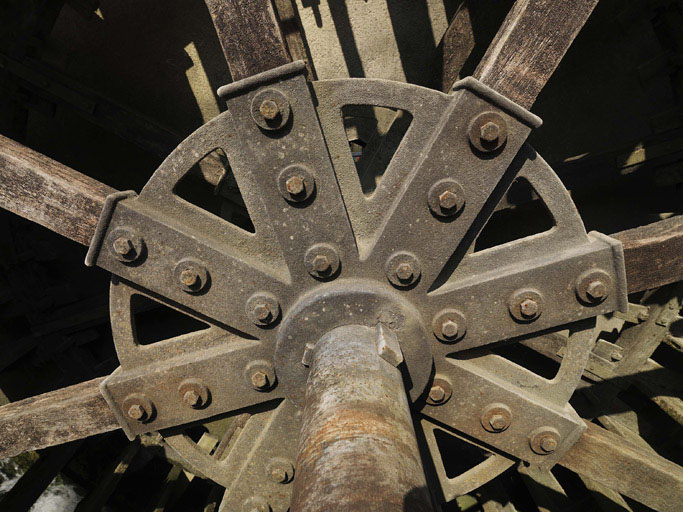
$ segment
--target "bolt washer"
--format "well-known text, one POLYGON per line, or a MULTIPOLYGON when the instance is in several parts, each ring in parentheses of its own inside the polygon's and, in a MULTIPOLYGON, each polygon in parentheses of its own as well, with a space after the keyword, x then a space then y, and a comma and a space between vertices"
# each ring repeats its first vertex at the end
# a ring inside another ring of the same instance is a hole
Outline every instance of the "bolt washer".
POLYGON ((543 297, 540 292, 530 288, 515 291, 508 301, 508 309, 510 314, 516 322, 523 323, 532 322, 539 318, 543 311, 544 302, 543 297))
POLYGON ((507 124, 502 115, 496 112, 489 111, 479 114, 472 122, 469 129, 469 139, 473 147, 479 151, 485 153, 489 153, 498 150, 505 144, 508 134, 507 124), (497 136, 493 137, 484 136, 487 128, 492 124, 497 127, 497 136))
POLYGON ((609 294, 612 284, 612 278, 605 272, 598 269, 594 269, 581 274, 577 280, 576 285, 576 294, 579 301, 586 305, 594 306, 603 302, 609 294), (601 297, 592 296, 590 293, 590 286, 595 283, 600 283, 604 285, 605 291, 604 295, 601 297))
POLYGON ((500 403, 495 403, 487 406, 481 416, 480 423, 485 430, 492 433, 499 433, 508 429, 512 420, 512 413, 510 409, 507 405, 500 403))
POLYGON ((334 278, 337 274, 340 268, 340 261, 337 250, 329 244, 316 244, 308 249, 304 257, 304 264, 309 274, 318 279, 325 279, 334 278), (326 258, 328 264, 327 268, 321 268, 318 261, 323 258, 326 258))
POLYGON ((124 227, 113 230, 109 238, 108 248, 110 253, 118 260, 127 264, 131 264, 143 259, 146 252, 146 247, 143 239, 134 230, 124 227), (125 241, 129 249, 125 252, 120 251, 118 246, 125 241))
POLYGON ((465 205, 465 194, 463 188, 457 181, 447 178, 438 181, 432 185, 427 194, 427 200, 430 210, 439 217, 451 217, 461 212, 465 205), (444 204, 444 194, 452 194, 452 200, 453 204, 444 204))
POLYGON ((178 282, 183 290, 188 293, 198 293, 207 289, 210 278, 209 274, 205 266, 201 262, 188 258, 179 261, 174 270, 174 275, 176 282, 178 282), (195 277, 194 282, 185 282, 184 277, 188 272, 195 277))
POLYGON ((453 343, 458 341, 464 337, 467 329, 467 324, 466 319, 462 313, 455 309, 444 309, 435 316, 432 322, 432 328, 435 336, 441 341, 445 343, 453 343), (454 323, 456 327, 454 335, 449 335, 449 332, 444 332, 444 326, 454 323))
POLYGON ((397 252, 389 258, 385 266, 385 271, 387 278, 394 286, 402 288, 408 287, 415 284, 419 280, 421 273, 421 268, 419 262, 415 256, 407 252, 397 252), (405 271, 403 279, 399 274, 405 271))
POLYGON ((290 118, 291 107, 289 102, 283 93, 276 89, 271 88, 258 92, 253 98, 251 104, 251 114, 254 121, 261 128, 268 131, 277 130, 285 126, 290 118), (278 111, 271 119, 265 117, 262 111, 262 105, 266 102, 273 102, 277 105, 278 111))
POLYGON ((283 198, 289 202, 294 203, 301 203, 309 199, 315 191, 315 179, 308 168, 299 164, 294 164, 284 168, 280 173, 278 177, 278 189, 283 198), (301 191, 297 193, 292 193, 288 188, 287 183, 290 178, 295 178, 297 177, 301 178, 303 187, 301 191))
POLYGON ((543 426, 533 431, 529 436, 529 445, 533 452, 539 455, 548 455, 554 452, 561 442, 561 437, 557 429, 547 426, 543 426))

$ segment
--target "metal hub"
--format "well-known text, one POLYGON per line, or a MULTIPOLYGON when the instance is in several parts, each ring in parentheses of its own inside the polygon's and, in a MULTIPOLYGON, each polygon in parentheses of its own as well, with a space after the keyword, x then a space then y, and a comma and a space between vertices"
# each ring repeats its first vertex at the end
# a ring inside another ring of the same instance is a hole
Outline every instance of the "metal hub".
POLYGON ((471 78, 458 83, 451 94, 380 80, 340 80, 306 84, 301 63, 294 63, 221 88, 229 109, 195 132, 170 155, 141 192, 110 196, 86 260, 114 272, 111 293, 112 326, 121 367, 102 384, 102 391, 128 436, 161 429, 168 442, 193 469, 227 488, 221 510, 236 510, 263 502, 276 512, 288 509, 291 490, 268 466, 274 459, 294 462, 316 346, 330 331, 350 325, 373 330, 377 357, 402 371, 404 386, 432 456, 442 493, 447 500, 479 486, 520 459, 549 469, 579 437, 586 426, 567 403, 587 362, 596 315, 627 307, 621 244, 598 233, 587 234, 566 190, 546 163, 523 141, 541 120, 471 78), (367 197, 361 188, 340 114, 345 105, 385 106, 410 112, 413 120, 376 190, 367 197), (174 192, 178 183, 201 158, 218 147, 225 151, 256 231, 251 234, 179 198, 174 192), (516 178, 528 181, 555 221, 551 230, 474 253, 476 238, 516 178), (130 300, 135 293, 146 296, 208 324, 210 328, 151 345, 138 344, 130 300), (176 428, 258 406, 232 448, 223 458, 211 456, 176 428), (488 350, 503 342, 566 344, 566 354, 557 375, 549 381, 488 350), (438 428, 496 454, 456 479, 447 478, 433 434, 438 428))

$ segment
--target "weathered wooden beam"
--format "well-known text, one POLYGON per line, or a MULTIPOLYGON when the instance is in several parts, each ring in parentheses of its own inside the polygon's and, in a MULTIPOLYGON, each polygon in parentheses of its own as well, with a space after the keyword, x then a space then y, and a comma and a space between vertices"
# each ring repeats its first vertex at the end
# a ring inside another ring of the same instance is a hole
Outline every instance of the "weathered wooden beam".
POLYGON ((623 243, 628 287, 629 293, 650 289, 683 280, 683 216, 678 216, 611 235, 623 243))
POLYGON ((0 135, 0 206, 77 242, 88 246, 94 233, 106 196, 115 191, 109 187, 14 141, 0 135))
POLYGON ((517 0, 502 25, 489 48, 475 71, 474 76, 487 85, 526 108, 530 108, 590 15, 599 0, 517 0))
POLYGON ((291 61, 271 0, 205 0, 211 16, 232 77, 234 81, 280 66, 291 61))
POLYGON ((627 441, 623 438, 592 423, 587 423, 587 429, 576 444, 564 455, 559 464, 577 473, 590 478, 620 493, 661 512, 672 512, 680 510, 680 498, 683 494, 683 468, 655 454, 627 441))
POLYGON ((99 385, 104 378, 102 377, 16 402, 0 407, 0 459, 14 456, 27 451, 40 449, 61 444, 117 429, 119 425, 99 390, 99 385))

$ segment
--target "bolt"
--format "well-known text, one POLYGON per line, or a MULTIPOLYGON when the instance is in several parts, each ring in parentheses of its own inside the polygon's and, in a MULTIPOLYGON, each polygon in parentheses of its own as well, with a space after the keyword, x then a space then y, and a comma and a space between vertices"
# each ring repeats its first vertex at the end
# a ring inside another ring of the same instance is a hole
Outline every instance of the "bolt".
POLYGON ((618 361, 622 360, 623 356, 620 352, 616 351, 614 351, 611 355, 610 357, 612 361, 618 361))
POLYGON ((312 264, 314 269, 318 273, 324 273, 329 271, 331 267, 331 264, 328 257, 324 255, 316 255, 313 260, 312 264))
POLYGON ((125 256, 131 253, 134 249, 133 241, 129 238, 125 236, 120 236, 114 240, 112 244, 115 252, 121 256, 125 256))
POLYGON ((193 408, 200 404, 201 398, 199 394, 194 390, 189 390, 184 393, 183 397, 183 401, 189 406, 193 408))
POLYGON ((455 208, 457 205, 457 196, 454 192, 450 190, 446 190, 440 194, 438 198, 440 207, 445 210, 449 210, 455 208))
POLYGON ((267 304, 263 303, 259 303, 261 304, 256 304, 253 308, 253 313, 256 318, 262 322, 266 322, 272 315, 272 314, 267 304))
POLYGON ((262 370, 256 370, 251 374, 250 379, 253 386, 258 389, 266 389, 269 385, 269 380, 268 376, 266 372, 262 370))
POLYGON ((134 404, 129 407, 128 412, 128 416, 133 419, 137 421, 142 421, 146 418, 147 414, 144 408, 141 404, 134 404))
POLYGON ((273 120, 280 115, 280 110, 276 102, 270 99, 266 99, 260 104, 259 110, 264 119, 269 120, 273 120))
POLYGON ((396 269, 396 275, 399 279, 403 281, 407 281, 411 279, 414 275, 414 271, 412 267, 409 263, 400 263, 396 269))
POLYGON ((270 476, 273 481, 279 483, 283 483, 287 481, 288 477, 287 473, 285 469, 281 467, 276 467, 272 469, 270 476))
POLYGON ((448 319, 443 322, 441 329, 443 336, 450 339, 456 337, 458 333, 458 325, 455 321, 448 319))
POLYGON ((444 388, 440 385, 435 385, 431 387, 429 394, 429 399, 435 403, 439 403, 443 402, 446 396, 446 392, 444 388))
POLYGON ((586 288, 586 293, 589 299, 596 302, 603 300, 607 295, 607 287, 605 283, 598 279, 590 281, 586 288))
POLYGON ((489 420, 489 424, 493 430, 498 431, 503 431, 509 426, 507 421, 505 417, 499 414, 493 414, 489 420))
POLYGON ((534 300, 530 298, 525 298, 519 305, 521 315, 527 318, 531 318, 535 317, 538 313, 539 308, 538 303, 534 300))
POLYGON ((480 131, 480 136, 481 140, 491 143, 496 141, 500 135, 500 128, 497 124, 492 121, 488 121, 481 126, 480 131))
POLYGON ((285 185, 287 190, 291 195, 295 196, 304 192, 305 185, 303 176, 296 175, 290 177, 286 180, 285 185))
POLYGON ((558 445, 557 441, 554 437, 546 436, 541 441, 540 446, 543 451, 547 453, 551 453, 555 451, 558 445))
POLYGON ((180 277, 180 282, 184 285, 188 287, 193 287, 199 285, 200 278, 199 274, 195 271, 191 269, 186 269, 181 272, 180 277))

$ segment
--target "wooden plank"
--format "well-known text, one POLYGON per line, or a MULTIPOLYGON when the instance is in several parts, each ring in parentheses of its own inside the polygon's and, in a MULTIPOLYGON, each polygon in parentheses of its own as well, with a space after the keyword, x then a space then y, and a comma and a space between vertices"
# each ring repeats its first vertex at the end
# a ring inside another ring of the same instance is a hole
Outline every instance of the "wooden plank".
POLYGON ((282 65, 291 61, 272 5, 271 0, 205 0, 211 16, 233 80, 237 81, 247 77, 282 65))
POLYGON ((592 479, 622 494, 640 502, 661 512, 674 512, 680 510, 680 501, 683 494, 683 468, 655 454, 627 441, 623 438, 592 423, 587 423, 587 429, 576 444, 563 456, 559 463, 566 468, 592 479))
POLYGON ((99 390, 99 385, 105 377, 101 377, 86 382, 8 404, 0 408, 0 459, 17 455, 24 452, 61 444, 117 429, 119 425, 99 390))
POLYGON ((517 0, 473 75, 487 85, 526 108, 530 108, 590 15, 599 0, 517 0))
POLYGON ((628 287, 629 293, 650 289, 683 280, 683 216, 676 216, 671 218, 611 235, 623 243, 628 287))
POLYGON ((111 188, 16 142, 0 135, 0 207, 4 208, 82 244, 88 245, 94 233, 106 196, 116 191, 111 188))
POLYGON ((308 73, 307 80, 316 80, 316 73, 310 52, 306 42, 304 33, 294 0, 273 0, 274 5, 280 28, 285 39, 286 45, 293 61, 301 60, 305 62, 308 73))
POLYGON ((0 510, 7 512, 29 512, 36 501, 63 468, 73 457, 82 442, 74 442, 64 445, 50 448, 40 453, 40 457, 29 468, 7 493, 0 500, 0 510))

